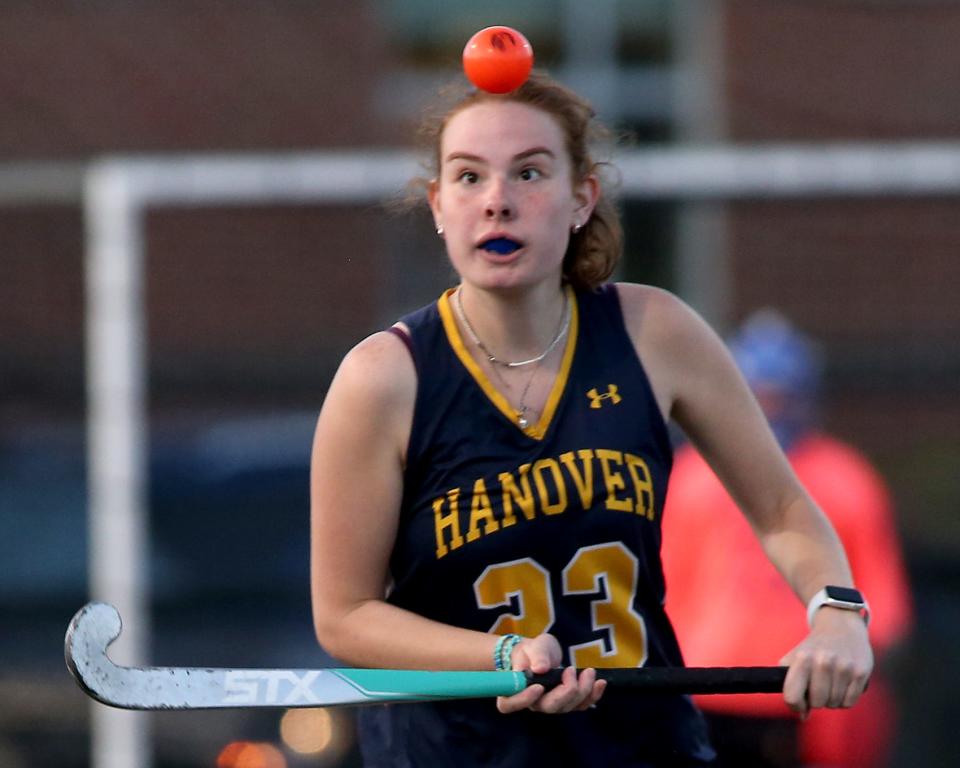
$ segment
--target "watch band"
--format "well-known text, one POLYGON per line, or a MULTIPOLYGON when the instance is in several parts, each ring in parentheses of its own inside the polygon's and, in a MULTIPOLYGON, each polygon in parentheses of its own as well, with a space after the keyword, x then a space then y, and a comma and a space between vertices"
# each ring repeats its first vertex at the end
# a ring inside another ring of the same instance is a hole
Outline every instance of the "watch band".
POLYGON ((833 586, 828 585, 819 591, 812 597, 807 606, 807 614, 808 626, 812 627, 814 616, 819 609, 825 606, 858 612, 862 617, 865 623, 869 626, 870 616, 869 605, 859 591, 854 588, 833 586))

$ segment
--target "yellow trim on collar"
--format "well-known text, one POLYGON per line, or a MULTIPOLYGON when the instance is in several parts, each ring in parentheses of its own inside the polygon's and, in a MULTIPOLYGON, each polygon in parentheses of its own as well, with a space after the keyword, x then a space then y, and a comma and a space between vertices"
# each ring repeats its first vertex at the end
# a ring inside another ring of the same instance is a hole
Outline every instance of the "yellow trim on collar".
POLYGON ((538 422, 522 430, 517 422, 518 412, 490 380, 467 349, 457 326, 450 300, 456 288, 447 290, 438 300, 438 309, 448 341, 458 358, 496 408, 503 413, 512 424, 533 439, 542 440, 545 435, 558 406, 566 386, 574 355, 578 334, 578 307, 574 291, 568 286, 566 290, 570 308, 570 323, 565 344, 563 357, 559 371, 538 422))

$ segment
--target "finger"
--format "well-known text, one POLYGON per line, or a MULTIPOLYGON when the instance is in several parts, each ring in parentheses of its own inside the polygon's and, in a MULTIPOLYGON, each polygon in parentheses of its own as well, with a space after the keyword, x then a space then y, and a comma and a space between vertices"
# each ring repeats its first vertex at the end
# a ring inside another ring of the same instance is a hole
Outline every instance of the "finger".
POLYGON ((577 681, 578 696, 579 700, 574 707, 579 708, 583 702, 587 700, 591 697, 597 677, 596 669, 588 668, 580 672, 577 681))
POLYGON ((867 678, 854 676, 847 688, 841 706, 846 708, 851 707, 858 701, 863 694, 866 688, 867 678))
POLYGON ((576 672, 572 667, 568 667, 563 670, 560 684, 547 692, 536 704, 534 709, 547 713, 556 713, 562 711, 573 703, 578 696, 576 672))
MULTIPOLYGON (((597 682, 597 674, 595 669, 589 668, 584 670, 575 678, 576 684, 576 698, 564 706, 564 711, 570 711, 581 710, 590 706, 593 702, 593 698, 594 688, 597 682)), ((575 676, 576 671, 571 667, 575 676)))
POLYGON ((594 707, 601 698, 606 688, 607 684, 607 680, 596 680, 588 697, 577 709, 581 711, 594 707))
POLYGON ((535 684, 528 687, 521 692, 509 697, 505 697, 501 696, 497 698, 497 710, 504 714, 508 714, 533 707, 536 703, 544 694, 544 686, 540 684, 535 684))
POLYGON ((831 654, 820 650, 813 659, 808 690, 808 702, 811 709, 825 707, 830 703, 833 686, 834 668, 834 660, 831 654))
POLYGON ((561 684, 545 694, 536 704, 533 708, 538 711, 549 713, 556 713, 570 711, 582 700, 575 668, 571 666, 564 669, 561 679, 561 684))
POLYGON ((536 674, 544 674, 548 672, 556 666, 552 661, 549 655, 544 653, 536 653, 529 656, 529 669, 536 674))
POLYGON ((845 701, 851 685, 854 681, 853 670, 851 664, 839 663, 833 667, 830 695, 826 706, 830 708, 840 708, 845 706, 845 701))
POLYGON ((807 693, 810 677, 810 667, 809 660, 806 656, 793 655, 785 678, 783 692, 785 702, 790 708, 805 718, 809 711, 809 705, 807 697, 807 693))

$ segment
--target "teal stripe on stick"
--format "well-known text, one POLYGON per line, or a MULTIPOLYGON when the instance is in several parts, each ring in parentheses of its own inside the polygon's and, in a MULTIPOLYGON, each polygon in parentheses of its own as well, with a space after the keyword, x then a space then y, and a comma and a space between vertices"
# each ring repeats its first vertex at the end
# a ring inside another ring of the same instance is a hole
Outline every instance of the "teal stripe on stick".
POLYGON ((395 701, 399 699, 420 700, 485 697, 490 696, 509 696, 526 689, 527 683, 524 673, 511 671, 429 671, 362 669, 332 669, 335 674, 371 700, 384 699, 395 701))

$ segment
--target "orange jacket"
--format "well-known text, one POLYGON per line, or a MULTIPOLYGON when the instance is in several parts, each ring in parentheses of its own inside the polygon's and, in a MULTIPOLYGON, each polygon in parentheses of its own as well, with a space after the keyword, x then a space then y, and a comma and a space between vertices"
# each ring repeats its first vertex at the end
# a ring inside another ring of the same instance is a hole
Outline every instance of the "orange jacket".
MULTIPOLYGON (((750 527, 711 470, 688 445, 677 452, 663 519, 663 561, 667 586, 666 609, 675 627, 687 665, 693 666, 774 665, 807 635, 805 609, 765 556, 750 527)), ((872 613, 870 636, 877 657, 906 634, 913 620, 908 585, 893 518, 890 494, 878 474, 858 452, 837 440, 816 433, 799 440, 787 455, 801 482, 832 521, 846 549, 857 586, 869 600, 872 613)), ((892 700, 882 681, 875 679, 857 706, 850 710, 818 710, 801 727, 800 739, 804 760, 824 765, 865 766, 876 764, 876 755, 867 755, 865 745, 875 738, 875 749, 882 751, 893 719, 892 700)), ((779 695, 699 696, 698 703, 705 711, 755 717, 790 717, 791 713, 779 695)))

